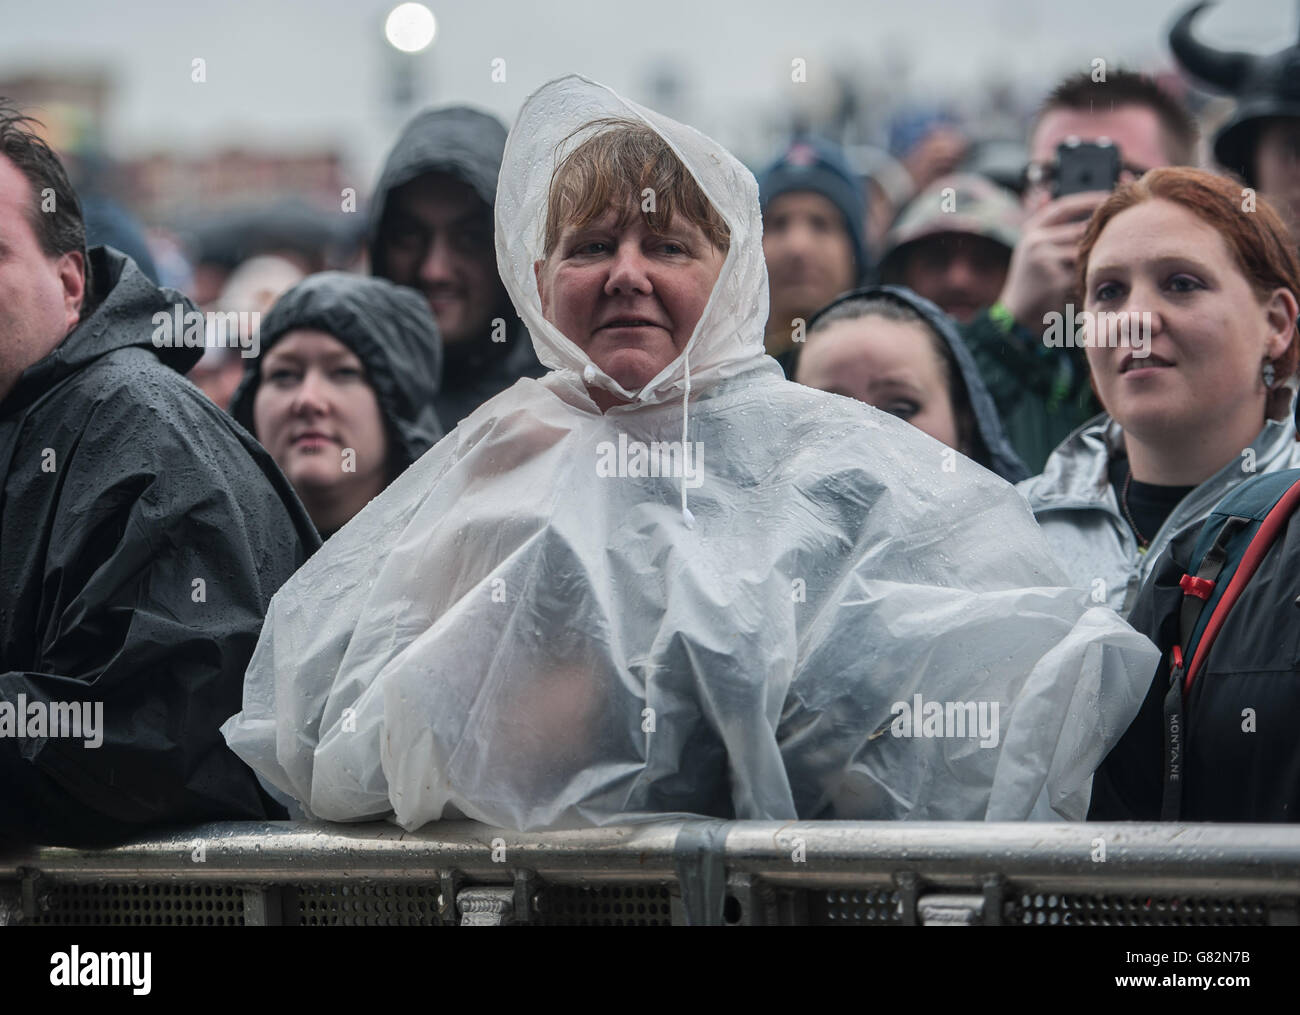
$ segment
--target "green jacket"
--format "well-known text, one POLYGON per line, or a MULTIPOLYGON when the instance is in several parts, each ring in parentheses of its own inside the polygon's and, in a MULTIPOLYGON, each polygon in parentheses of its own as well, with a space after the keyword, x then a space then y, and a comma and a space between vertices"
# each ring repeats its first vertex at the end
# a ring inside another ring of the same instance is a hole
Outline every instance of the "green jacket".
POLYGON ((1001 415, 1008 438, 1033 474, 1040 473, 1051 451, 1076 428, 1102 410, 1089 385, 1088 371, 1080 353, 1073 349, 1048 347, 1023 325, 991 315, 990 310, 985 310, 959 328, 1001 415))

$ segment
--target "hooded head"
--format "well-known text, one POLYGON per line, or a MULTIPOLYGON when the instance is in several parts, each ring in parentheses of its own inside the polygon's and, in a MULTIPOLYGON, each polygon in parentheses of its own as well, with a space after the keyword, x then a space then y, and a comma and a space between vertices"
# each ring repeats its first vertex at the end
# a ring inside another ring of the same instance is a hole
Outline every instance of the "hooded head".
POLYGON ((373 200, 369 250, 373 274, 421 291, 437 319, 448 351, 457 360, 503 358, 509 351, 511 343, 491 340, 492 321, 505 311, 506 299, 495 269, 492 245, 492 214, 506 131, 495 117, 464 107, 423 111, 406 126, 384 165, 373 200))
MULTIPOLYGON (((359 381, 369 387, 381 418, 382 433, 373 436, 387 448, 383 463, 368 462, 362 447, 351 448, 356 458, 352 468, 341 462, 339 471, 360 473, 373 464, 378 470, 380 490, 440 439, 442 431, 433 406, 438 387, 441 345, 437 327, 424 301, 415 292, 379 279, 328 272, 311 275, 285 293, 265 318, 260 333, 260 357, 248 360, 244 377, 232 400, 230 413, 265 445, 298 488, 287 449, 279 446, 294 435, 280 429, 321 431, 324 438, 313 454, 347 454, 346 446, 370 429, 364 418, 363 399, 352 398, 359 381), (334 405, 332 390, 310 400, 295 394, 292 381, 301 389, 310 364, 318 361, 329 367, 331 388, 339 388, 342 404, 334 405), (309 344, 282 370, 284 378, 265 377, 272 350, 288 338, 309 344), (279 415, 257 399, 263 385, 274 382, 277 390, 293 397, 279 415), (359 359, 365 376, 359 378, 344 364, 330 365, 327 355, 338 347, 359 359), (281 419, 285 425, 273 433, 259 432, 258 420, 281 419), (334 438, 339 448, 327 447, 334 438)), ((314 511, 313 520, 328 533, 339 525, 322 526, 314 511)), ((310 511, 310 497, 299 489, 310 511)))
POLYGON ((557 373, 550 383, 592 403, 590 391, 604 392, 632 408, 685 396, 690 386, 701 389, 761 362, 767 298, 757 186, 751 173, 720 146, 697 131, 637 105, 584 78, 572 76, 545 85, 526 102, 506 145, 497 203, 496 234, 498 265, 512 300, 529 329, 540 362, 557 373), (609 262, 599 268, 604 281, 555 285, 560 257, 616 258, 626 249, 631 275, 609 262), (622 370, 615 353, 653 338, 660 346, 653 375, 622 370), (716 282, 701 281, 703 272, 681 271, 683 254, 669 233, 688 224, 694 232, 685 242, 716 269, 716 282), (572 186, 575 151, 602 190, 596 201, 572 186), (568 244, 576 226, 617 228, 619 236, 596 237, 580 251, 568 244), (610 131, 636 135, 629 144, 594 141, 610 131), (624 299, 641 322, 619 321, 624 299), (666 336, 672 335, 672 354, 664 354, 666 336), (634 156, 637 151, 650 153, 650 162, 634 156), (547 289, 545 308, 538 280, 547 289))
POLYGON ((800 355, 795 376, 799 382, 861 400, 900 417, 960 451, 1009 482, 1018 482, 1030 474, 1007 440, 992 398, 953 322, 935 304, 900 286, 872 286, 846 293, 822 309, 809 322, 807 343, 800 355))

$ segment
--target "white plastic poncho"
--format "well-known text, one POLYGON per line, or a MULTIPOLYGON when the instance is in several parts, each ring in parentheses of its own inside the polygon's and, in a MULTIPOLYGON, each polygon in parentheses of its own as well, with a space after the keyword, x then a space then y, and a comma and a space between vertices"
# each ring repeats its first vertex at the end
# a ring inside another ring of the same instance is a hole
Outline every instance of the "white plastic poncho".
POLYGON ((1135 713, 1157 664, 1156 650, 1112 613, 1066 587, 1025 505, 1010 486, 901 421, 857 402, 789 383, 762 350, 768 302, 756 181, 714 141, 579 77, 547 84, 525 103, 505 150, 496 215, 498 266, 549 375, 522 380, 478 409, 328 542, 275 596, 246 678, 242 711, 222 727, 230 746, 267 780, 327 820, 393 817, 406 828, 457 815, 519 830, 606 823, 665 812, 756 819, 830 818, 1011 819, 1048 815, 1083 817, 1092 772, 1135 713), (590 120, 613 116, 646 121, 667 140, 730 226, 730 252, 686 352, 635 395, 623 390, 542 317, 534 275, 557 144, 590 120), (587 393, 586 380, 633 398, 602 415, 587 393), (662 446, 683 438, 696 456, 666 469, 662 446))

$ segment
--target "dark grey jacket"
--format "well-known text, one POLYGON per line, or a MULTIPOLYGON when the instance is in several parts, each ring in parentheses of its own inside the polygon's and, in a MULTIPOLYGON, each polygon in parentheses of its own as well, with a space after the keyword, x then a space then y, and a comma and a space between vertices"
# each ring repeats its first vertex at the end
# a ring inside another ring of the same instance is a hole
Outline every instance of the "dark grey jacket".
MULTIPOLYGON (((1183 703, 1184 768, 1179 819, 1188 821, 1293 822, 1300 820, 1300 664, 1300 526, 1294 513, 1229 611, 1183 703)), ((1179 640, 1179 618, 1185 596, 1180 584, 1201 533, 1201 524, 1182 530, 1159 555, 1128 619, 1135 629, 1149 636, 1162 651, 1161 661, 1138 715, 1094 775, 1090 820, 1160 820, 1163 793, 1164 699, 1169 687, 1171 649, 1179 640)), ((1289 483, 1300 477, 1300 471, 1290 470, 1284 480, 1289 483)), ((1233 489, 1247 494, 1245 483, 1233 489)))
MULTIPOLYGON (((372 202, 369 252, 373 275, 389 278, 381 239, 392 191, 418 177, 435 172, 448 174, 468 184, 490 209, 495 206, 497 183, 507 132, 503 124, 493 116, 465 107, 425 110, 408 123, 385 162, 372 202)), ((490 331, 472 341, 453 344, 445 349, 440 388, 436 398, 438 417, 449 431, 484 402, 524 377, 541 377, 545 370, 538 361, 526 330, 504 299, 507 327, 506 342, 492 342, 490 331)))

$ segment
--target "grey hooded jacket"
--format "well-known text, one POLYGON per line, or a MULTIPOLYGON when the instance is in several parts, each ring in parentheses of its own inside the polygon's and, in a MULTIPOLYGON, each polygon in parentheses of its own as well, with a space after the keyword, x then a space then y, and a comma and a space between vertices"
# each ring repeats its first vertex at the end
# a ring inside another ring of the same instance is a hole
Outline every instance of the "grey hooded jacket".
MULTIPOLYGON (((431 173, 445 173, 469 185, 489 209, 495 206, 498 179, 506 138, 506 127, 494 117, 464 106, 423 111, 408 123, 386 160, 374 194, 371 211, 369 252, 372 274, 390 279, 381 240, 392 191, 413 180, 431 173)), ((520 377, 539 377, 544 373, 523 324, 512 312, 508 312, 506 342, 493 342, 490 331, 476 339, 444 346, 441 379, 435 403, 439 420, 448 431, 487 400, 514 384, 520 377)))
POLYGON ((1121 426, 1105 414, 1094 417, 1067 437, 1050 456, 1042 473, 1016 486, 1026 498, 1058 559, 1075 584, 1090 591, 1094 600, 1106 603, 1126 617, 1161 552, 1180 534, 1198 528, 1225 494, 1252 476, 1300 466, 1300 451, 1293 411, 1281 420, 1269 420, 1249 448, 1186 496, 1169 515, 1144 553, 1139 551, 1137 541, 1123 515, 1107 475, 1111 454, 1124 454, 1121 426))

